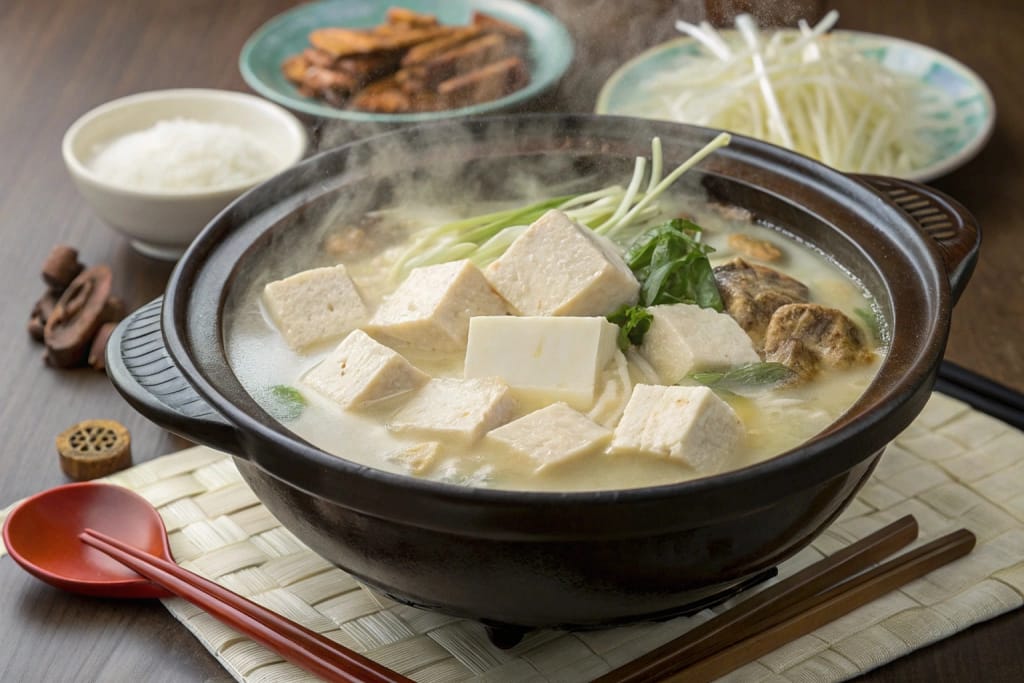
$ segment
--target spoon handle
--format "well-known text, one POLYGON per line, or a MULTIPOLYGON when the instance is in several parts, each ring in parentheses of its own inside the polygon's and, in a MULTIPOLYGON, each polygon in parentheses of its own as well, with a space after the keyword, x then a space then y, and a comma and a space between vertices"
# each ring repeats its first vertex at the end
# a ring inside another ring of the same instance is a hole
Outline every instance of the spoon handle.
POLYGON ((200 607, 226 624, 276 652, 289 661, 327 680, 354 683, 412 683, 409 679, 363 656, 180 566, 170 560, 152 555, 95 530, 85 529, 79 537, 82 541, 112 557, 142 576, 200 607))

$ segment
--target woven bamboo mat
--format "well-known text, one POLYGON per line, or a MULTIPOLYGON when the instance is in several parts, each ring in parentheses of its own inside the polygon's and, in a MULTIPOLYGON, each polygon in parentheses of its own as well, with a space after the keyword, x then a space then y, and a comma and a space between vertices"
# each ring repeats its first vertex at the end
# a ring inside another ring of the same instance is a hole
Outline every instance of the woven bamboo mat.
MULTIPOLYGON (((110 477, 109 481, 134 489, 158 507, 168 528, 173 553, 181 564, 419 681, 586 681, 643 654, 713 616, 711 609, 689 618, 583 633, 548 631, 530 633, 517 647, 503 651, 491 646, 480 624, 404 606, 370 590, 308 549, 270 515, 244 483, 228 456, 201 446, 149 461, 110 477)), ((871 480, 835 524, 806 549, 778 568, 783 577, 908 513, 919 520, 922 543, 961 526, 972 529, 980 542, 972 554, 761 658, 724 678, 730 681, 833 681, 847 679, 975 624, 1021 606, 1024 589, 1024 433, 941 394, 935 394, 920 417, 888 449, 871 480)), ((163 603, 239 681, 270 683, 310 680, 310 676, 178 598, 163 603)))

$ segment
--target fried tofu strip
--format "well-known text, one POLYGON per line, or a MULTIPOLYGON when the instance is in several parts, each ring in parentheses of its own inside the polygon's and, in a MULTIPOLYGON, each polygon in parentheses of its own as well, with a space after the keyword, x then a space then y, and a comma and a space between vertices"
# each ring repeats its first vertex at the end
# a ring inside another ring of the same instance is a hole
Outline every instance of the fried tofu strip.
POLYGON ((438 85, 437 92, 451 107, 462 107, 499 98, 525 86, 529 80, 529 74, 525 64, 519 57, 509 57, 447 80, 438 85))
POLYGON ((410 68, 408 77, 399 79, 408 87, 434 89, 442 82, 457 76, 468 73, 487 64, 513 55, 515 51, 511 43, 502 35, 495 33, 489 33, 456 46, 435 56, 428 61, 410 68))
POLYGON ((301 85, 304 79, 306 71, 310 67, 310 62, 303 52, 289 57, 282 63, 281 69, 285 78, 294 84, 301 85))
POLYGON ((351 29, 336 27, 318 29, 311 32, 309 38, 311 45, 338 58, 347 56, 402 49, 451 33, 452 27, 439 27, 412 28, 397 30, 392 27, 387 31, 351 29))
POLYGON ((449 35, 439 37, 419 44, 409 49, 402 58, 401 65, 405 68, 425 63, 479 35, 483 32, 477 27, 471 26, 455 28, 449 35))
POLYGON ((417 28, 437 27, 439 24, 437 17, 433 15, 415 12, 414 10, 400 7, 392 7, 387 10, 387 23, 391 25, 399 25, 417 28))
POLYGON ((475 26, 483 30, 500 33, 513 40, 526 42, 526 33, 523 29, 516 25, 496 18, 492 16, 475 10, 472 15, 471 25, 475 26))
POLYGON ((370 28, 324 27, 309 33, 310 47, 284 60, 281 66, 283 74, 304 96, 319 98, 332 105, 380 113, 431 111, 477 103, 503 96, 527 83, 530 77, 524 63, 526 32, 517 26, 480 12, 473 12, 470 24, 442 26, 436 16, 400 7, 390 7, 384 23, 370 28))

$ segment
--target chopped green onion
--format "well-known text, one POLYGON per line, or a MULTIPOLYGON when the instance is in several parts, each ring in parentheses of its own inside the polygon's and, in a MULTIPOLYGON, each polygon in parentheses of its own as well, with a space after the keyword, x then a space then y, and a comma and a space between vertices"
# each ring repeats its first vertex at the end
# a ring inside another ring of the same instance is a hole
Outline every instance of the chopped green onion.
POLYGON ((403 278, 412 268, 466 258, 481 267, 500 257, 518 234, 548 211, 554 209, 562 210, 572 219, 603 235, 611 235, 632 228, 638 228, 656 219, 660 212, 656 200, 686 171, 698 163, 714 150, 729 144, 731 137, 726 133, 721 133, 715 138, 666 176, 662 177, 663 160, 661 142, 657 137, 652 140, 652 157, 649 177, 647 173, 647 160, 641 156, 636 159, 633 176, 625 189, 617 185, 586 193, 549 198, 529 205, 463 219, 420 232, 414 242, 394 263, 391 274, 393 279, 403 278))

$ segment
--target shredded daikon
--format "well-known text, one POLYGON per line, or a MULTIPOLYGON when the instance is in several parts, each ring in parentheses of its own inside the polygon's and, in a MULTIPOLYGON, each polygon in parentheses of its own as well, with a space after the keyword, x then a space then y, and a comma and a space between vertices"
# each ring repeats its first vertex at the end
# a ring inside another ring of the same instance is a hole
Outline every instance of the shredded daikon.
POLYGON ((892 71, 852 42, 826 34, 838 20, 838 12, 830 11, 814 28, 802 21, 799 29, 761 33, 750 15, 736 17, 736 31, 718 31, 705 22, 698 25, 677 21, 676 28, 701 44, 701 53, 651 77, 643 88, 651 97, 630 107, 630 111, 651 117, 696 124, 760 138, 815 158, 843 171, 901 175, 930 164, 939 152, 930 134, 952 125, 934 114, 950 105, 948 95, 909 76, 892 71))
POLYGON ((277 163, 268 148, 252 135, 237 126, 179 118, 160 121, 150 128, 122 136, 97 150, 89 165, 96 174, 105 180, 134 190, 193 191, 219 189, 257 180, 272 173, 277 163))

